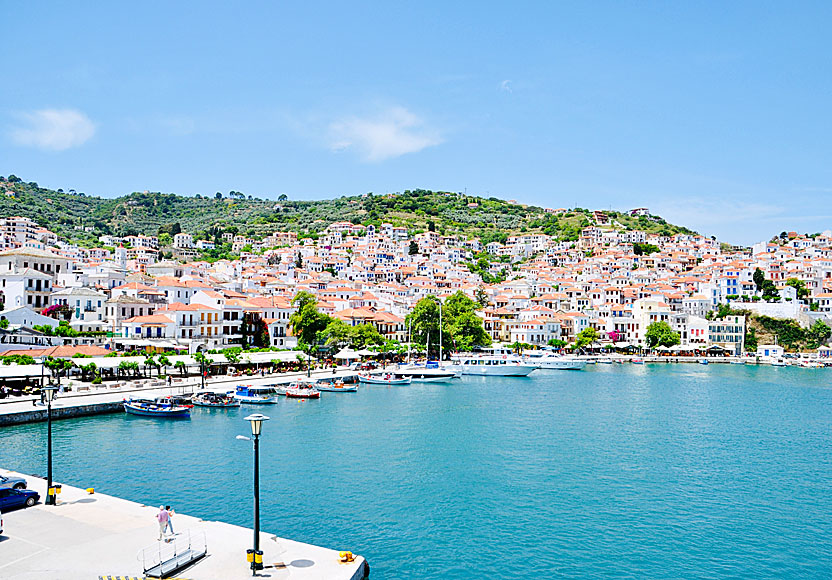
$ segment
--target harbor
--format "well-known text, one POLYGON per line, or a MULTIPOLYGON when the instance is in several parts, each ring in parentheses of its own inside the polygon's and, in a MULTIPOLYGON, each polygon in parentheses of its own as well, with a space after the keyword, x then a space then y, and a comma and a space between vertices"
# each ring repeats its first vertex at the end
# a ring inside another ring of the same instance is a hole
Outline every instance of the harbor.
MULTIPOLYGON (((64 484, 55 506, 40 505, 3 513, 5 533, 0 544, 0 577, 9 580, 21 580, 37 578, 59 578, 63 580, 83 580, 112 577, 143 578, 159 564, 192 553, 196 559, 192 563, 177 570, 177 576, 191 580, 228 580, 252 578, 245 559, 252 542, 252 530, 218 521, 209 521, 178 512, 173 518, 177 532, 164 541, 157 541, 156 506, 144 505, 102 493, 93 489, 89 491, 64 484)), ((369 566, 360 555, 350 562, 342 562, 339 551, 297 542, 262 531, 260 540, 264 569, 257 572, 257 578, 361 580, 369 574, 369 566)), ((45 498, 46 480, 25 475, 30 488, 45 498)), ((0 475, 23 475, 1 469, 0 475)))
MULTIPOLYGON (((193 408, 190 420, 169 420, 112 414, 57 421, 53 424, 54 478, 60 484, 123 498, 155 509, 164 502, 183 514, 245 528, 251 527, 251 444, 235 440, 250 430, 244 418, 253 411, 268 414, 261 440, 261 529, 303 543, 364 555, 375 578, 522 578, 620 576, 663 578, 698 577, 825 577, 832 573, 832 501, 825 492, 832 483, 829 470, 817 468, 832 462, 828 440, 832 394, 829 370, 761 365, 595 364, 582 371, 535 371, 525 378, 464 376, 447 383, 412 383, 406 386, 360 385, 357 392, 305 400, 280 398, 278 404, 224 409, 193 408)), ((0 464, 24 473, 45 474, 46 425, 31 423, 4 427, 0 464)), ((23 509, 6 517, 6 535, 12 535, 12 517, 26 515, 23 509)), ((124 573, 135 568, 111 568, 100 573, 124 573)), ((135 552, 122 563, 135 565, 135 552)), ((178 577, 196 577, 185 570, 178 577)))
MULTIPOLYGON (((149 379, 137 381, 125 381, 116 386, 106 385, 97 388, 77 381, 70 383, 71 390, 60 394, 53 404, 52 413, 53 420, 123 412, 123 400, 134 397, 151 398, 192 394, 201 390, 202 384, 198 378, 185 380, 178 379, 169 383, 160 379, 149 379)), ((4 426, 30 422, 47 421, 47 408, 41 404, 39 396, 20 396, 0 400, 0 427, 4 426)), ((209 390, 234 391, 235 385, 244 384, 260 385, 273 384, 286 384, 306 376, 306 373, 285 373, 279 374, 244 377, 219 376, 207 379, 204 387, 209 390)), ((330 380, 354 380, 355 372, 342 370, 334 374, 330 371, 315 371, 311 373, 314 378, 330 380)))

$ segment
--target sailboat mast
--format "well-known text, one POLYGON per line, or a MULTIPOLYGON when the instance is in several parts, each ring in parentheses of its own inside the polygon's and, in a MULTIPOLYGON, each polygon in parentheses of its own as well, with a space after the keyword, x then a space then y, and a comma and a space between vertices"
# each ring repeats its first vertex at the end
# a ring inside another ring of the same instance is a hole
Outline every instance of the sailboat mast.
POLYGON ((442 304, 440 300, 439 305, 439 333, 440 337, 439 342, 439 367, 441 368, 442 361, 443 357, 443 340, 442 317, 442 304))

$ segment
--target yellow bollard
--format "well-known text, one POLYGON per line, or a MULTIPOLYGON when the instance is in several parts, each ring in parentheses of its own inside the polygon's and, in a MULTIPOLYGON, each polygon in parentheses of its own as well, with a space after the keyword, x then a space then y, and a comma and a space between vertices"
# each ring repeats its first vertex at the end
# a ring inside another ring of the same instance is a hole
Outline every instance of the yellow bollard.
POLYGON ((254 558, 255 556, 255 564, 259 565, 258 566, 258 570, 262 568, 263 558, 263 552, 261 551, 255 551, 254 558))
POLYGON ((94 488, 90 487, 92 488, 86 488, 85 492, 86 491, 89 494, 94 494, 94 488))
POLYGON ((341 562, 346 563, 354 561, 354 555, 349 551, 339 551, 339 558, 341 562))
POLYGON ((247 562, 251 563, 254 562, 254 550, 250 549, 249 548, 246 552, 246 558, 247 562))

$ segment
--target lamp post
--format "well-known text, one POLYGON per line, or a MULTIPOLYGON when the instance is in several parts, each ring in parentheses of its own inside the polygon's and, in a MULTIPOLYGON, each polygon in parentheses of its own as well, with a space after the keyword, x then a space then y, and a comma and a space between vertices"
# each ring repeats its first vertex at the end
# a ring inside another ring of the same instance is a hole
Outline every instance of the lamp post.
POLYGON ((253 440, 254 458, 254 521, 253 544, 253 550, 249 552, 251 556, 249 560, 251 564, 252 575, 256 575, 256 571, 263 568, 262 559, 262 554, 260 550, 259 538, 260 534, 259 515, 259 439, 261 432, 263 422, 269 420, 269 417, 261 414, 253 414, 244 419, 250 422, 252 437, 238 436, 237 439, 249 440, 253 440))
POLYGON ((47 490, 46 505, 55 505, 56 496, 53 489, 52 472, 52 438, 51 415, 51 404, 59 388, 51 383, 47 386, 42 388, 45 401, 47 405, 47 481, 48 485, 47 490))
POLYGON ((308 348, 307 353, 307 378, 311 377, 311 351, 312 347, 311 344, 308 348))

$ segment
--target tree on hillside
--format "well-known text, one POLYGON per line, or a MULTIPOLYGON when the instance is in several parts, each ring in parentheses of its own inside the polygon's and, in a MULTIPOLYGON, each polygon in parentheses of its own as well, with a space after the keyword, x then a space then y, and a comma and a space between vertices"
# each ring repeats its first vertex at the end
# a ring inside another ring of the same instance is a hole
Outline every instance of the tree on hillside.
POLYGON ((576 348, 581 348, 592 345, 600 339, 600 336, 597 330, 593 327, 587 327, 578 333, 576 340, 576 348))
POLYGON ((759 267, 754 270, 753 278, 752 278, 758 292, 762 291, 763 283, 765 280, 765 276, 763 271, 759 267))
POLYGON ((797 278, 790 278, 786 280, 785 284, 792 287, 796 289, 798 299, 803 299, 809 295, 809 291, 804 281, 797 278))
POLYGON ((296 311, 290 316, 289 323, 293 333, 297 337, 299 341, 305 345, 313 345, 317 344, 318 334, 324 331, 332 319, 325 314, 319 312, 316 305, 317 301, 314 295, 305 291, 300 291, 292 300, 292 305, 296 307, 296 311))
MULTIPOLYGON (((460 291, 448 298, 442 306, 442 345, 445 352, 458 351, 467 351, 477 346, 486 346, 491 344, 491 338, 483 327, 482 319, 475 312, 480 306, 460 291)), ((432 352, 438 352, 439 336, 439 299, 434 296, 429 296, 419 301, 406 320, 411 327, 413 342, 418 345, 425 346, 429 336, 432 352)))
POLYGON ((762 289, 762 298, 767 301, 778 300, 780 297, 779 292, 776 287, 773 281, 767 279, 763 281, 761 291, 762 289))
POLYGON ((653 348, 657 346, 662 346, 669 347, 680 344, 680 335, 672 330, 669 324, 663 321, 658 321, 650 324, 645 333, 645 340, 649 348, 653 348))
POLYGON ((832 335, 832 329, 826 324, 820 320, 818 320, 807 330, 806 334, 809 348, 818 348, 829 340, 832 335))
POLYGON ((476 289, 475 296, 477 302, 481 308, 485 308, 488 304, 488 296, 486 292, 482 286, 481 286, 476 289))
POLYGON ((414 255, 419 253, 419 250, 418 245, 415 241, 411 240, 409 244, 409 255, 414 255))
POLYGON ((284 194, 279 195, 277 199, 282 202, 288 200, 288 196, 284 193, 284 194))

